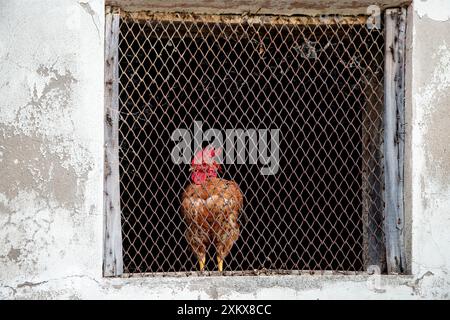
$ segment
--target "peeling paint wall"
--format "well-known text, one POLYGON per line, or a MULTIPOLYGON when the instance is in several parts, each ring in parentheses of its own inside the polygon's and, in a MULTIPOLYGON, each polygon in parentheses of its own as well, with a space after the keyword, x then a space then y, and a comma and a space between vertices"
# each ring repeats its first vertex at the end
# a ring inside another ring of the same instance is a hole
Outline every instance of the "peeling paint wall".
MULTIPOLYGON (((76 274, 98 276, 101 268, 102 217, 103 77, 103 2, 82 3, 70 1, 5 1, 0 11, 0 282, 0 297, 7 297, 15 291, 8 287, 20 289, 21 284, 42 282, 76 274)), ((47 297, 57 296, 58 292, 48 292, 47 297)))
POLYGON ((450 8, 445 0, 415 1, 409 17, 410 35, 408 54, 407 118, 406 209, 409 221, 411 276, 351 276, 333 275, 319 276, 303 275, 299 276, 154 278, 102 279, 103 211, 102 205, 103 171, 103 52, 104 2, 100 0, 37 0, 24 2, 8 0, 1 5, 0 18, 0 299, 23 298, 194 298, 356 298, 387 299, 450 298, 450 129, 450 8))
MULTIPOLYGON (((411 102, 409 137, 411 164, 410 170, 412 227, 412 274, 419 275, 430 274, 425 283, 430 284, 429 292, 436 292, 441 288, 445 288, 442 292, 447 299, 450 291, 450 154, 450 9, 448 1, 435 0, 431 1, 422 1, 415 2, 415 8, 412 35, 412 58, 411 84, 409 96, 411 102)), ((425 285, 421 292, 426 292, 425 285)))

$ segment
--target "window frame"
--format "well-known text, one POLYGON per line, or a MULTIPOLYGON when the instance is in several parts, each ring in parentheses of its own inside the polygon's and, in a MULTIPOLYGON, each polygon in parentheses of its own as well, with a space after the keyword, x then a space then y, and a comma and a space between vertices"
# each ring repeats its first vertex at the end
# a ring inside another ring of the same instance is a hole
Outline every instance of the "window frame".
MULTIPOLYGON (((403 178, 404 172, 405 66, 406 28, 406 8, 394 8, 385 10, 384 15, 385 48, 384 71, 384 116, 383 120, 384 132, 383 146, 384 156, 384 211, 385 221, 384 228, 386 256, 386 262, 388 274, 405 274, 406 266, 404 239, 404 193, 403 178)), ((121 213, 120 208, 119 169, 119 136, 118 132, 119 114, 119 67, 118 69, 120 8, 107 6, 105 12, 105 81, 104 112, 105 116, 104 133, 105 142, 104 147, 104 239, 103 276, 108 277, 123 276, 121 213)))

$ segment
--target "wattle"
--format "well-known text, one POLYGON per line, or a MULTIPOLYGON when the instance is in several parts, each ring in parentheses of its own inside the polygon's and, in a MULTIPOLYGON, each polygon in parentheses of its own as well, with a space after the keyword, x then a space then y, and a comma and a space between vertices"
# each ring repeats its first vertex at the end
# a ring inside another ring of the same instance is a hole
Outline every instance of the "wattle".
POLYGON ((204 183, 207 177, 206 173, 204 172, 193 172, 191 177, 194 183, 198 185, 204 183))
POLYGON ((193 172, 191 177, 193 182, 198 185, 203 184, 206 180, 208 178, 213 178, 217 177, 217 173, 212 167, 205 172, 206 171, 195 171, 193 172))

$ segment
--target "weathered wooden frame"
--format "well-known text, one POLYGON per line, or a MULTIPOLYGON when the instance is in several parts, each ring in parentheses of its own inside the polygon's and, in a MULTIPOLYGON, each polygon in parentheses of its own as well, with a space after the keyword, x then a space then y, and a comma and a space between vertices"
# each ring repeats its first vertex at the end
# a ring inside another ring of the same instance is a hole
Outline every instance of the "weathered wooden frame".
MULTIPOLYGON (((366 267, 377 265, 383 270, 386 266, 389 274, 402 273, 406 270, 405 261, 403 224, 404 220, 403 189, 404 133, 404 96, 405 82, 404 75, 406 30, 406 9, 388 9, 385 13, 385 64, 384 85, 384 105, 377 106, 377 111, 384 113, 384 119, 380 126, 384 126, 384 137, 383 141, 384 157, 384 176, 385 186, 384 195, 385 213, 384 222, 386 253, 382 248, 370 251, 368 233, 378 227, 370 222, 377 224, 370 218, 377 209, 374 204, 364 200, 364 216, 365 248, 369 248, 365 258, 366 267)), ((104 257, 103 270, 104 276, 119 276, 123 274, 122 231, 121 226, 119 164, 119 99, 118 95, 119 81, 118 61, 119 25, 121 14, 119 8, 107 6, 105 20, 105 151, 104 198, 105 215, 104 226, 104 257)), ((369 184, 374 182, 378 177, 373 175, 381 173, 382 167, 377 169, 366 177, 369 184)), ((376 87, 378 91, 383 89, 372 82, 367 82, 367 86, 376 87)), ((363 170, 368 174, 372 164, 368 162, 363 170)), ((370 193, 363 190, 364 198, 370 199, 370 193)), ((367 139, 371 133, 363 131, 363 139, 367 139)), ((354 23, 361 23, 362 17, 357 17, 354 23)), ((374 121, 367 116, 363 121, 374 121)))
POLYGON ((104 253, 103 272, 104 276, 120 276, 123 272, 122 236, 121 223, 120 196, 119 165, 119 96, 119 68, 118 64, 119 40, 119 30, 120 12, 117 8, 106 7, 105 16, 105 67, 104 65, 105 79, 104 112, 105 116, 104 139, 105 137, 104 188, 104 206, 105 210, 104 237, 104 253))
POLYGON ((385 61, 384 84, 384 138, 385 188, 385 223, 386 261, 389 274, 400 274, 406 271, 406 260, 404 246, 404 224, 405 220, 404 213, 404 149, 405 103, 405 59, 406 37, 406 8, 386 9, 385 16, 385 61))

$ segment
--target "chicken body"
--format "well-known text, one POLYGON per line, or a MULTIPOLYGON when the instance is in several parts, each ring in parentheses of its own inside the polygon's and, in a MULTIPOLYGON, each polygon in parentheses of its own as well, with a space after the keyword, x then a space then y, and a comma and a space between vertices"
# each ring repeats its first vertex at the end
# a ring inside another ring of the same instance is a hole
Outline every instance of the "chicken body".
POLYGON ((243 195, 238 185, 233 181, 213 177, 207 179, 201 184, 192 183, 186 188, 182 197, 182 214, 187 224, 186 237, 188 242, 199 261, 200 269, 203 270, 206 259, 206 253, 210 244, 214 243, 217 253, 218 270, 222 272, 223 266, 223 261, 230 251, 234 243, 239 238, 239 225, 238 221, 239 213, 243 205, 243 195))

